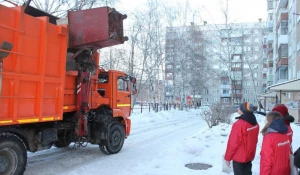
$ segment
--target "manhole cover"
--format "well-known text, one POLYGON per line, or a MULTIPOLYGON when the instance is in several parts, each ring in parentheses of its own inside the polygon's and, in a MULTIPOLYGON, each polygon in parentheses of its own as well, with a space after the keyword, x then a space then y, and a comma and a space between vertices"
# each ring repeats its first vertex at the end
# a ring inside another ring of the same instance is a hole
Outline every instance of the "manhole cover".
POLYGON ((189 163, 191 164, 186 164, 185 167, 195 170, 208 170, 206 169, 213 167, 211 165, 202 163, 189 163))

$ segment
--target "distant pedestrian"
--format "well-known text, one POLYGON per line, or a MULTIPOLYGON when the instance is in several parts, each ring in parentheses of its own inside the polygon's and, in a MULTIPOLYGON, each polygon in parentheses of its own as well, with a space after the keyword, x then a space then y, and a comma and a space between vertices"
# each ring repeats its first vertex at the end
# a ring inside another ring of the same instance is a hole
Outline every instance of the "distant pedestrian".
POLYGON ((266 116, 267 122, 265 126, 262 131, 263 136, 264 135, 262 144, 260 164, 260 175, 290 175, 290 142, 288 136, 285 134, 288 130, 287 126, 285 125, 281 114, 277 112, 271 112, 266 116))
POLYGON ((293 116, 289 115, 288 110, 288 108, 283 104, 277 104, 272 110, 272 111, 279 112, 283 117, 284 122, 288 129, 287 133, 286 133, 289 138, 291 145, 292 143, 293 131, 290 125, 290 123, 294 122, 294 120, 295 120, 293 116))
POLYGON ((254 112, 252 113, 257 114, 259 114, 265 116, 266 116, 266 113, 261 111, 257 111, 258 107, 256 106, 254 106, 254 112))
POLYGON ((255 115, 253 113, 254 107, 250 102, 246 102, 239 105, 238 112, 240 116, 236 118, 237 120, 232 126, 231 132, 228 140, 227 147, 224 159, 225 159, 228 166, 230 166, 230 162, 232 159, 233 165, 234 175, 252 175, 252 162, 255 156, 256 148, 258 140, 259 128, 255 115))

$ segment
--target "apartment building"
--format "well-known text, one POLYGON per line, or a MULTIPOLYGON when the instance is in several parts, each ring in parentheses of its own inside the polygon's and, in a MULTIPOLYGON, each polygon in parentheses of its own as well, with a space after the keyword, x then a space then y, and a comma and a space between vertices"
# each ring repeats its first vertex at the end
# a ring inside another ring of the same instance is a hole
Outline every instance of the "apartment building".
POLYGON ((292 114, 299 122, 300 110, 300 40, 300 0, 268 0, 268 17, 267 21, 268 25, 267 46, 268 50, 268 62, 267 79, 266 83, 267 85, 266 90, 268 95, 262 94, 261 97, 265 97, 263 100, 266 106, 266 109, 270 109, 277 103, 282 103, 288 106, 290 114, 292 114))
POLYGON ((248 102, 257 103, 257 95, 263 93, 266 86, 266 81, 267 75, 266 56, 263 51, 267 49, 262 46, 262 43, 268 41, 264 38, 265 30, 265 25, 262 21, 255 23, 245 23, 221 25, 194 25, 179 27, 171 27, 167 28, 166 39, 166 48, 165 77, 166 81, 165 90, 166 99, 170 101, 179 100, 184 100, 187 95, 197 95, 202 97, 201 102, 208 105, 217 103, 232 104, 238 104, 242 102, 248 102), (198 71, 190 71, 190 69, 198 71))

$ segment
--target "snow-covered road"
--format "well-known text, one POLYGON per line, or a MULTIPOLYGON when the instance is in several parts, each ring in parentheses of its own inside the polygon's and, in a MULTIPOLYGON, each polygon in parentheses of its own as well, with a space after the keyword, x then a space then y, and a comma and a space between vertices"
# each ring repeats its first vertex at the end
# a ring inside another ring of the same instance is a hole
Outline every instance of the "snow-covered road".
POLYGON ((34 153, 29 153, 28 164, 24 175, 48 175, 52 174, 77 175, 87 174, 92 175, 148 175, 175 174, 172 170, 174 168, 170 160, 180 159, 177 156, 177 149, 172 148, 181 142, 186 138, 194 134, 202 128, 207 127, 206 124, 197 113, 193 112, 189 113, 190 112, 172 111, 174 112, 162 112, 159 114, 141 114, 132 116, 132 126, 131 135, 125 141, 124 146, 120 153, 113 155, 105 155, 101 153, 97 145, 88 145, 87 147, 70 150, 66 148, 50 148, 52 149, 34 153))

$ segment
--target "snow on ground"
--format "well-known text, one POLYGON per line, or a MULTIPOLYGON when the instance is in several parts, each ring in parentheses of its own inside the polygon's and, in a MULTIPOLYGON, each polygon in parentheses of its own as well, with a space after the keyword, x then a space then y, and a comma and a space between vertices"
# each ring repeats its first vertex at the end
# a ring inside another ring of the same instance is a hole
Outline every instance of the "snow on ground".
MULTIPOLYGON (((131 134, 125 142, 123 148, 120 153, 108 156, 101 153, 96 145, 89 145, 85 148, 79 148, 76 150, 61 149, 53 147, 52 149, 34 153, 29 153, 29 161, 25 175, 52 174, 62 174, 75 175, 83 174, 96 175, 100 174, 109 175, 171 175, 197 175, 201 174, 206 175, 227 175, 222 170, 223 155, 225 151, 229 134, 231 129, 231 125, 225 124, 221 124, 210 129, 199 114, 200 109, 192 109, 188 111, 181 111, 175 110, 156 112, 135 113, 131 116, 132 124, 131 134), (189 163, 205 163, 213 166, 206 170, 191 170, 184 166, 189 163)), ((253 162, 253 175, 259 175, 259 163, 262 138, 260 133, 255 160, 253 162)), ((294 139, 293 144, 294 150, 300 146, 299 136, 300 134, 300 126, 292 125, 294 132, 294 139)), ((257 119, 260 125, 260 130, 264 125, 265 117, 257 114, 257 119)), ((233 122, 235 120, 233 115, 233 122)))

